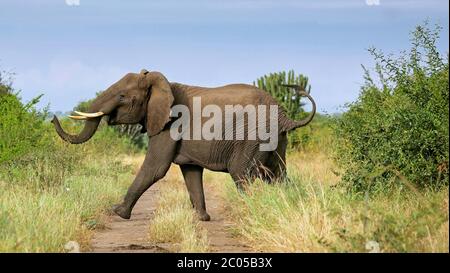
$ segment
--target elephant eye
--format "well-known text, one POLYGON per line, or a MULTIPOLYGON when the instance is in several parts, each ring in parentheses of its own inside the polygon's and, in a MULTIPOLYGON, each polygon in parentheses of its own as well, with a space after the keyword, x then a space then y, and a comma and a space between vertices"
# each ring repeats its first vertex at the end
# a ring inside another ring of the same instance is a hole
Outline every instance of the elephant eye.
POLYGON ((125 95, 121 94, 120 96, 119 94, 119 100, 122 101, 125 99, 125 95))

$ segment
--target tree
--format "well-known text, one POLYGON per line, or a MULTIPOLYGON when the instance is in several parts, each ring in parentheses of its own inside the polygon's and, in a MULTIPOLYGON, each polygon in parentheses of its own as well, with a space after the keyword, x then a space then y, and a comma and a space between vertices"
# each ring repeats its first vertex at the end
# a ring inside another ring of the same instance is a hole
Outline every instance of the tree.
MULTIPOLYGON (((310 93, 311 87, 308 82, 308 77, 301 74, 296 75, 293 69, 287 72, 284 71, 276 73, 271 73, 258 78, 253 84, 259 88, 266 91, 280 103, 284 108, 291 119, 296 120, 304 118, 306 114, 303 108, 304 104, 302 101, 302 97, 298 95, 298 89, 287 87, 282 85, 296 85, 300 86, 300 90, 304 90, 310 93)), ((296 130, 288 134, 289 142, 289 148, 296 148, 305 147, 310 140, 311 128, 310 125, 308 130, 296 130)))
POLYGON ((252 83, 259 88, 264 90, 268 92, 286 109, 288 116, 292 119, 299 119, 304 112, 302 106, 305 106, 301 101, 301 96, 297 95, 298 90, 291 88, 283 86, 284 85, 299 85, 301 90, 307 91, 308 93, 311 91, 311 87, 308 83, 308 77, 301 74, 297 75, 292 70, 285 72, 271 73, 263 76, 257 79, 256 83, 252 83))

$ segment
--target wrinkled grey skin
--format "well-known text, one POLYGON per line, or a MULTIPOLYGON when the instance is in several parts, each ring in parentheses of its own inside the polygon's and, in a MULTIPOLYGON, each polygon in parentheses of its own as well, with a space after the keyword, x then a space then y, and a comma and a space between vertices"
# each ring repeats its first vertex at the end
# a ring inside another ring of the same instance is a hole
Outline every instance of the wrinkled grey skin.
MULTIPOLYGON (((286 133, 290 130, 307 125, 313 118, 315 111, 315 103, 309 95, 305 94, 311 101, 313 105, 313 111, 305 120, 293 121, 286 117, 284 110, 279 106, 279 113, 278 124, 279 128, 278 145, 275 151, 265 152, 259 151, 259 140, 175 140, 170 137, 170 124, 174 121, 170 117, 170 109, 172 105, 182 104, 187 105, 192 114, 192 97, 197 96, 202 98, 202 105, 213 104, 220 106, 223 110, 225 105, 278 105, 274 99, 267 93, 251 85, 236 84, 215 88, 207 88, 171 83, 159 72, 150 72, 143 70, 140 74, 130 73, 126 75, 95 99, 88 111, 92 113, 101 111, 107 116, 109 125, 122 124, 142 124, 147 132, 149 139, 149 144, 145 159, 139 171, 122 202, 113 207, 114 212, 124 219, 129 219, 133 208, 140 196, 153 184, 164 177, 172 162, 178 164, 184 177, 191 201, 201 220, 207 221, 211 218, 206 211, 202 177, 203 169, 230 173, 237 186, 241 187, 246 178, 259 177, 268 181, 282 178, 286 174, 285 159, 287 140, 286 133)), ((83 143, 91 138, 95 132, 102 117, 88 119, 85 123, 84 129, 77 135, 68 135, 61 127, 58 120, 55 116, 52 121, 57 132, 63 140, 75 144, 83 143)))

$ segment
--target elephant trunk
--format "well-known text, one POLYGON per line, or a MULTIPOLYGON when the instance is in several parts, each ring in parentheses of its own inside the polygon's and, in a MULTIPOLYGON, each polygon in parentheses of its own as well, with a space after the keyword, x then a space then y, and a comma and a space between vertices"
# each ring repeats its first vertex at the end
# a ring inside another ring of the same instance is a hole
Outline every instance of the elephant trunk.
POLYGON ((114 97, 115 93, 106 91, 101 94, 94 100, 89 108, 87 113, 77 111, 73 111, 79 116, 69 116, 70 118, 78 120, 84 120, 85 122, 84 127, 80 133, 76 135, 72 135, 65 132, 62 128, 59 121, 55 115, 52 121, 59 136, 64 140, 72 144, 80 144, 85 142, 89 140, 95 133, 103 116, 108 115, 116 108, 117 104, 112 98, 114 97))
POLYGON ((102 117, 97 117, 86 120, 85 123, 83 130, 77 135, 72 135, 65 132, 62 128, 59 121, 56 116, 54 116, 52 122, 54 124, 56 131, 61 138, 66 141, 72 144, 80 144, 85 142, 91 138, 93 136, 97 129, 102 117))

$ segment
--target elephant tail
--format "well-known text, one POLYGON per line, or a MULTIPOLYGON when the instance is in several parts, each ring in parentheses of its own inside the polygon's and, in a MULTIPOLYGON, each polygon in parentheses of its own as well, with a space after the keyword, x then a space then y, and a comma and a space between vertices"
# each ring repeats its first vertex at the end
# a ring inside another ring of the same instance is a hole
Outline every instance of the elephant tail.
MULTIPOLYGON (((311 122, 316 112, 316 104, 314 100, 310 95, 310 94, 305 91, 300 91, 299 90, 298 95, 306 97, 309 99, 312 105, 312 109, 308 116, 305 118, 301 120, 296 121, 291 119, 287 117, 287 115, 284 110, 280 115, 279 121, 279 129, 283 132, 294 130, 294 129, 305 126, 311 122)), ((290 87, 297 87, 295 86, 287 86, 290 87)))

